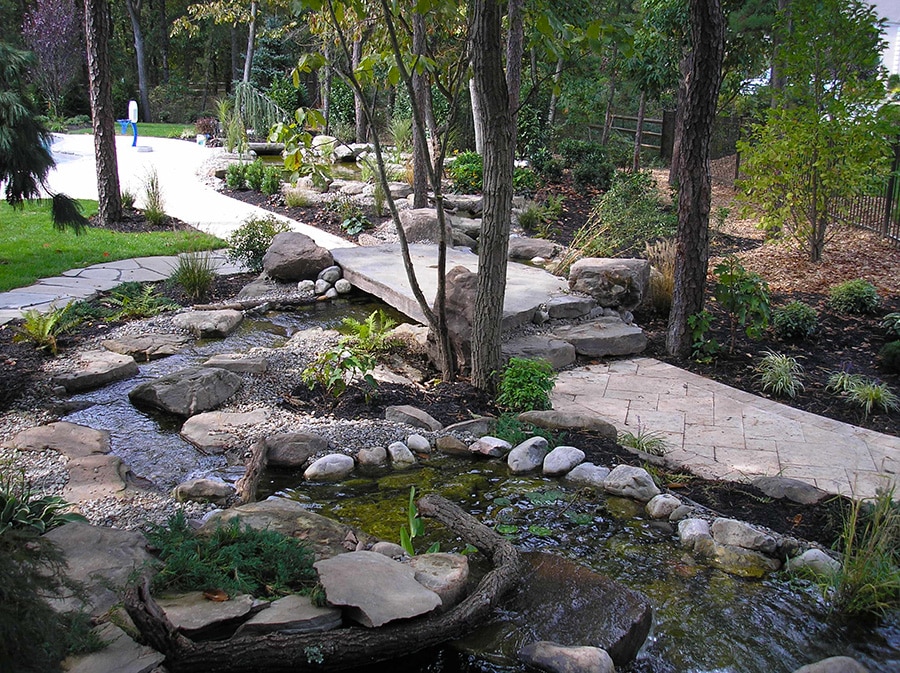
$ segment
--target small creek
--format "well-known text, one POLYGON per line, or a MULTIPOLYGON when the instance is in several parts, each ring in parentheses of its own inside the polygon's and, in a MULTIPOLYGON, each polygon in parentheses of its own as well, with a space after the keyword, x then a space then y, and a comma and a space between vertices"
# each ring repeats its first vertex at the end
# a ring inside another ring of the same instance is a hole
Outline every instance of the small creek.
MULTIPOLYGON (((299 474, 275 474, 261 485, 261 498, 271 494, 297 500, 314 510, 391 541, 398 541, 411 485, 421 493, 438 492, 507 536, 523 549, 557 553, 646 594, 654 607, 654 626, 639 659, 626 670, 635 673, 787 673, 804 664, 830 656, 847 655, 857 658, 873 673, 900 671, 900 613, 878 625, 842 622, 829 615, 815 588, 774 575, 763 581, 744 580, 705 566, 677 546, 677 538, 669 524, 650 521, 636 502, 584 492, 543 477, 511 476, 501 461, 472 461, 437 455, 419 467, 408 471, 361 476, 337 485, 304 485, 299 474)), ((212 474, 234 480, 242 470, 228 467, 223 456, 205 456, 178 436, 178 420, 137 410, 128 402, 127 391, 142 381, 194 365, 217 353, 242 352, 254 347, 277 347, 300 329, 337 326, 347 314, 361 320, 377 307, 369 304, 340 301, 245 321, 237 333, 226 339, 197 342, 180 354, 141 366, 140 376, 71 399, 92 405, 68 415, 65 420, 111 431, 113 450, 138 474, 168 488, 190 477, 212 474)), ((522 671, 497 663, 495 647, 486 645, 480 634, 502 632, 513 616, 499 614, 494 623, 455 647, 439 650, 397 669, 435 672, 522 671)), ((426 520, 426 539, 414 541, 418 550, 440 541, 442 550, 461 550, 459 540, 449 540, 437 524, 426 520)), ((559 605, 559 611, 569 614, 578 606, 559 605)), ((506 648, 515 648, 515 638, 505 638, 506 648)), ((591 614, 577 615, 588 624, 591 614)), ((560 616, 547 614, 548 622, 560 616)))

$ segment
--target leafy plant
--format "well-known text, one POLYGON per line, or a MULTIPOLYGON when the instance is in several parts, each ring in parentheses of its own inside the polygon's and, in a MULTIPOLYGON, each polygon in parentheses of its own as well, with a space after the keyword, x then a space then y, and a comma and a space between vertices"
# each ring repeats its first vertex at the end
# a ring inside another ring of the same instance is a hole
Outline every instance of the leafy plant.
POLYGON ((842 313, 859 314, 873 313, 877 308, 880 302, 880 298, 874 285, 863 279, 859 278, 838 283, 829 289, 829 306, 842 313))
POLYGON ((372 394, 378 386, 371 373, 375 366, 375 358, 359 347, 343 340, 335 346, 321 352, 301 373, 301 379, 312 391, 318 384, 329 395, 337 399, 354 383, 361 380, 372 394))
POLYGON ((266 166, 264 172, 260 188, 263 194, 270 196, 280 193, 282 180, 282 170, 277 166, 266 166))
POLYGON ((247 179, 246 177, 248 165, 242 161, 229 164, 226 169, 225 182, 227 187, 232 190, 243 190, 247 189, 247 179))
POLYGON ((541 359, 529 359, 514 357, 509 360, 500 376, 497 401, 498 406, 513 411, 526 411, 536 409, 550 409, 549 395, 553 388, 556 376, 552 366, 548 361, 541 359))
POLYGON ((565 139, 559 143, 559 151, 567 167, 571 168, 574 183, 577 188, 591 187, 602 190, 609 189, 615 173, 615 168, 610 160, 603 145, 594 142, 569 139, 565 139))
POLYGON ((247 187, 251 190, 256 191, 261 191, 265 168, 262 160, 258 159, 246 165, 246 169, 244 175, 247 187))
POLYGON ((408 152, 412 151, 412 119, 409 117, 394 116, 391 121, 390 128, 390 134, 396 149, 400 152, 408 152))
POLYGON ((717 279, 714 288, 714 295, 717 301, 729 315, 730 346, 729 351, 733 353, 736 341, 737 327, 743 327, 747 336, 753 339, 759 338, 768 325, 770 313, 768 286, 758 274, 746 271, 735 256, 730 255, 713 269, 717 279))
POLYGON ((563 195, 550 195, 544 203, 532 202, 527 203, 525 207, 518 217, 519 225, 528 232, 534 232, 539 238, 552 238, 555 232, 555 227, 562 213, 564 199, 563 195))
POLYGON ((529 159, 532 168, 542 180, 549 182, 556 182, 560 180, 562 176, 564 167, 562 161, 554 157, 551 151, 546 147, 540 147, 531 152, 529 159))
POLYGON ((768 351, 755 367, 755 376, 761 384, 764 391, 770 391, 777 397, 786 396, 793 398, 804 388, 800 378, 804 370, 794 357, 774 352, 768 351))
POLYGON ((263 259, 273 239, 278 234, 290 231, 290 227, 283 221, 271 216, 267 216, 263 218, 251 218, 245 221, 233 233, 228 240, 229 247, 227 253, 228 257, 231 261, 244 264, 252 273, 260 273, 263 269, 263 259))
POLYGON ((86 522, 84 516, 64 511, 70 506, 62 497, 49 495, 37 497, 22 473, 8 469, 0 474, 0 538, 12 528, 35 535, 40 535, 63 524, 75 521, 86 522))
POLYGON ((499 415, 492 431, 492 435, 506 441, 515 446, 534 436, 540 436, 547 440, 550 447, 555 447, 563 440, 565 433, 557 435, 548 429, 535 426, 518 420, 517 413, 504 412, 499 415))
POLYGON ((354 215, 342 221, 340 225, 341 229, 351 236, 357 235, 368 229, 372 228, 372 223, 363 215, 354 215))
POLYGON ((467 193, 480 192, 483 185, 483 158, 477 152, 467 151, 459 154, 452 163, 449 163, 446 170, 452 182, 453 191, 460 193, 467 193))
POLYGON ((881 322, 881 327, 885 329, 888 335, 900 338, 900 312, 893 312, 886 315, 881 322))
POLYGON ((774 310, 772 316, 772 325, 777 336, 782 339, 803 339, 812 335, 818 327, 818 316, 814 308, 803 302, 796 300, 774 310))
POLYGON ((663 456, 669 448, 664 436, 659 431, 649 431, 638 421, 637 433, 633 433, 629 431, 619 433, 617 441, 621 446, 629 448, 656 456, 663 456))
POLYGON ((295 112, 293 121, 289 123, 280 122, 273 125, 268 138, 270 142, 280 142, 285 144, 284 157, 284 168, 291 173, 291 182, 295 183, 299 177, 309 177, 315 186, 321 188, 327 185, 330 180, 330 165, 319 150, 313 146, 313 136, 310 130, 324 127, 325 119, 317 110, 298 108, 295 112))
POLYGON ((537 190, 538 184, 537 174, 533 171, 527 168, 515 167, 513 174, 513 189, 514 193, 519 194, 531 195, 537 190))
MULTIPOLYGON (((414 539, 425 534, 424 522, 419 515, 417 507, 415 503, 415 486, 411 486, 407 511, 407 525, 401 526, 400 531, 400 545, 409 556, 414 556, 416 553, 413 544, 414 539)), ((436 542, 430 546, 426 553, 436 553, 441 546, 436 542)))
POLYGON ((900 340, 887 343, 883 346, 879 353, 879 358, 882 368, 890 372, 900 373, 900 340))
POLYGON ((210 535, 201 535, 191 528, 181 511, 169 518, 165 525, 151 525, 145 536, 157 550, 162 566, 152 582, 153 589, 159 591, 202 591, 221 590, 229 596, 244 594, 270 598, 293 593, 308 593, 315 585, 318 579, 313 567, 314 555, 303 542, 273 530, 257 530, 244 526, 236 519, 225 525, 217 527, 210 535))
POLYGON ((845 394, 848 400, 862 408, 866 417, 874 410, 880 409, 886 413, 900 410, 900 398, 885 383, 869 379, 862 379, 850 387, 845 394))
POLYGON ((167 216, 165 212, 160 182, 158 172, 154 169, 150 169, 144 179, 143 189, 144 191, 144 209, 143 213, 146 220, 154 226, 160 226, 165 223, 167 216))
POLYGON ((390 331, 398 324, 380 309, 370 314, 364 321, 359 321, 352 317, 345 317, 342 321, 342 328, 348 334, 344 343, 350 343, 364 352, 374 356, 389 349, 394 344, 390 331))
POLYGON ((177 308, 178 304, 163 296, 151 285, 146 285, 136 282, 126 282, 113 289, 102 302, 114 309, 110 319, 117 320, 134 319, 150 317, 165 311, 177 308))
POLYGON ((44 313, 35 309, 24 311, 22 315, 23 321, 13 338, 16 342, 28 341, 33 342, 38 349, 48 351, 54 356, 58 354, 58 344, 57 337, 75 327, 77 323, 70 318, 73 303, 69 302, 66 306, 59 308, 54 308, 44 313))
POLYGON ((688 317, 688 326, 691 332, 692 348, 692 358, 700 362, 710 362, 719 350, 719 342, 714 338, 710 338, 707 336, 711 328, 713 317, 711 313, 705 309, 700 312, 688 317))
POLYGON ((195 301, 206 297, 212 287, 216 275, 211 256, 205 252, 193 252, 180 255, 177 264, 168 280, 182 287, 188 296, 195 301))

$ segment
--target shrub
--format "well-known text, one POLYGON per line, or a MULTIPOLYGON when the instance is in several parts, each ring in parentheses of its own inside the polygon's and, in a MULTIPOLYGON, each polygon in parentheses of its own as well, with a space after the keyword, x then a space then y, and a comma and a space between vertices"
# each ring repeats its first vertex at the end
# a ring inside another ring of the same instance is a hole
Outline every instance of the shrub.
POLYGON ((290 231, 290 227, 286 223, 271 216, 263 218, 252 218, 245 221, 228 239, 229 246, 227 254, 231 261, 242 263, 253 273, 260 273, 263 269, 263 258, 276 234, 290 231))
POLYGON ((879 355, 880 364, 886 371, 900 374, 900 340, 896 340, 888 343, 880 350, 879 355))
POLYGON ((458 155, 452 163, 448 165, 447 170, 452 182, 453 190, 458 193, 465 193, 480 192, 483 185, 483 159, 477 152, 467 151, 458 155))
POLYGON ((261 186, 262 193, 268 196, 276 195, 280 192, 282 181, 282 171, 280 167, 276 166, 266 166, 263 176, 261 186))
POLYGON ((555 226, 558 222, 562 212, 564 197, 555 195, 549 196, 543 204, 530 201, 519 215, 518 220, 520 226, 528 232, 532 232, 540 238, 551 238, 555 231, 555 226))
POLYGON ((536 190, 538 185, 537 174, 528 168, 514 168, 513 179, 513 189, 516 194, 532 195, 536 190))
POLYGON ((880 299, 876 289, 871 283, 860 278, 836 284, 830 288, 829 306, 842 313, 861 314, 871 313, 875 311, 880 303, 880 299))
POLYGON ((180 255, 177 263, 169 279, 173 283, 183 288, 188 297, 194 301, 200 300, 208 296, 216 275, 210 255, 205 252, 194 252, 180 255))
POLYGON ((263 162, 258 159, 246 165, 245 176, 246 186, 253 191, 261 191, 265 168, 263 162))
POLYGON ((312 567, 314 558, 310 549, 302 542, 273 530, 255 530, 246 525, 243 529, 238 519, 219 527, 210 535, 200 535, 189 526, 182 512, 171 516, 165 526, 153 525, 146 535, 151 544, 158 549, 162 567, 151 583, 154 590, 189 591, 222 590, 229 596, 244 594, 272 598, 292 593, 307 593, 316 585, 317 575, 312 567))
POLYGON ((719 344, 717 340, 708 336, 712 324, 713 316, 708 310, 704 309, 703 310, 688 317, 688 325, 691 331, 692 349, 692 353, 691 357, 699 362, 711 362, 713 358, 719 351, 719 344))
POLYGON ((549 394, 553 389, 556 376, 551 364, 545 360, 539 359, 528 359, 515 357, 510 359, 500 376, 497 401, 498 406, 513 411, 527 411, 537 409, 550 409, 550 404, 549 394))
POLYGON ((744 328, 746 335, 752 339, 758 339, 768 325, 770 313, 768 286, 758 274, 746 271, 734 255, 730 255, 713 269, 717 279, 714 288, 714 296, 722 308, 728 313, 730 325, 730 352, 734 351, 737 330, 739 326, 744 328))
POLYGON ((245 190, 247 187, 247 181, 246 176, 247 170, 247 166, 244 162, 230 163, 226 169, 225 183, 228 188, 232 190, 245 190))
POLYGON ((800 301, 792 301, 786 305, 775 310, 772 316, 772 322, 776 335, 782 339, 803 339, 812 335, 817 328, 818 324, 817 314, 814 308, 800 301))
POLYGON ((546 147, 539 147, 532 152, 529 158, 531 167, 538 176, 543 180, 549 182, 557 182, 561 179, 563 171, 563 165, 561 161, 555 158, 550 150, 546 147))
POLYGON ((609 159, 605 148, 601 144, 587 141, 564 139, 558 147, 566 166, 571 167, 574 183, 577 188, 592 187, 602 190, 609 189, 615 173, 615 168, 609 159))
POLYGON ((150 169, 145 177, 143 186, 144 190, 144 218, 154 226, 160 226, 166 221, 167 217, 164 208, 164 202, 161 191, 161 187, 158 174, 155 169, 150 169))
POLYGON ((764 391, 772 392, 777 397, 785 396, 793 398, 805 388, 800 380, 803 369, 796 359, 787 355, 768 351, 755 367, 755 377, 760 383, 764 391))
POLYGON ((210 138, 215 137, 218 132, 218 122, 216 118, 212 117, 200 117, 195 122, 195 133, 199 135, 204 135, 210 138))
POLYGON ((886 330, 888 335, 900 338, 900 312, 893 312, 886 315, 880 324, 886 330))
POLYGON ((674 239, 663 239, 654 243, 646 243, 645 248, 645 254, 657 273, 650 275, 650 295, 651 303, 659 314, 668 314, 671 307, 674 292, 675 276, 675 265, 676 245, 674 239))

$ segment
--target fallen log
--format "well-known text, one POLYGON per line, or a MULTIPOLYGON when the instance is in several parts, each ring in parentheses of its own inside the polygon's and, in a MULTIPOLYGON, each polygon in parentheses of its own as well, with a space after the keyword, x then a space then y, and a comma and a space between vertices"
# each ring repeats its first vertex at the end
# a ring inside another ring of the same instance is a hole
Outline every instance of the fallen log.
POLYGON ((251 454, 247 461, 246 466, 245 473, 234 486, 241 505, 251 503, 256 501, 257 489, 259 480, 267 465, 267 456, 268 446, 264 438, 256 441, 252 448, 251 454))
POLYGON ((517 584, 520 574, 520 554, 511 543, 442 497, 428 494, 417 502, 420 513, 436 520, 491 559, 493 568, 482 579, 474 591, 461 603, 444 613, 370 629, 355 626, 314 634, 272 634, 237 637, 222 641, 193 642, 176 630, 150 594, 148 578, 128 588, 125 597, 126 610, 146 642, 166 656, 165 665, 172 673, 227 673, 333 671, 347 670, 409 655, 463 636, 483 622, 500 599, 517 584))
POLYGON ((199 311, 224 310, 228 309, 233 310, 245 311, 255 309, 264 306, 268 309, 273 310, 288 310, 301 306, 311 305, 316 303, 320 300, 314 297, 302 296, 304 297, 258 299, 236 300, 211 304, 197 304, 193 305, 193 309, 199 311))

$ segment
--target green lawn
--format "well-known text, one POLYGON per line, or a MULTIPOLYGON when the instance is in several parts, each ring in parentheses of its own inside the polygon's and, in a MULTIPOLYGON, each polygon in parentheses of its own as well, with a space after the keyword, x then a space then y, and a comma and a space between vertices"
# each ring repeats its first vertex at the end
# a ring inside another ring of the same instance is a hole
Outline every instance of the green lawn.
MULTIPOLYGON (((187 130, 192 139, 195 135, 194 125, 190 123, 181 124, 163 123, 142 123, 138 122, 138 135, 139 139, 143 136, 151 137, 172 138, 179 138, 183 131, 187 130)), ((92 134, 92 129, 89 127, 72 131, 73 134, 92 134)), ((121 125, 116 122, 115 127, 117 135, 122 135, 121 130, 121 125)), ((129 125, 124 135, 131 137, 134 133, 129 125)))
MULTIPOLYGON (((101 229, 90 228, 82 235, 55 230, 51 223, 48 200, 27 203, 23 210, 15 210, 5 203, 0 203, 0 292, 29 285, 39 278, 55 276, 66 270, 83 267, 98 263, 143 256, 170 255, 188 251, 216 249, 226 247, 226 243, 216 237, 194 231, 124 234, 101 229)), ((81 201, 86 216, 96 214, 97 206, 95 201, 81 201)))

